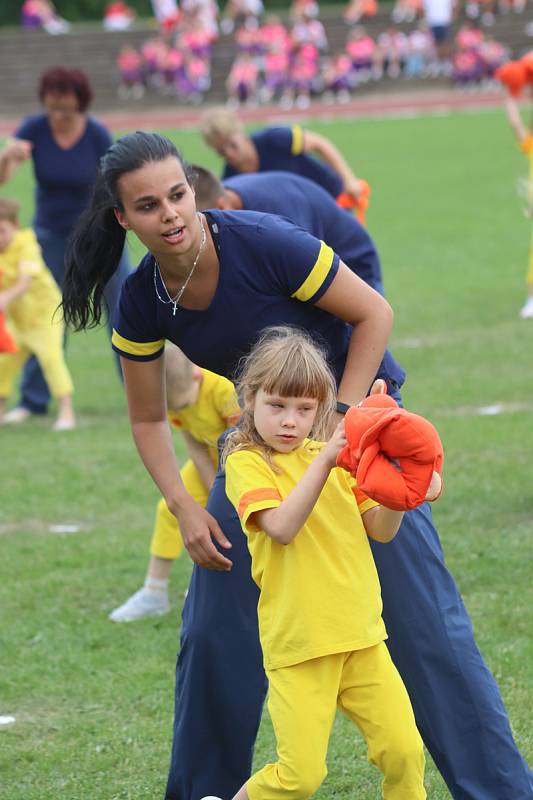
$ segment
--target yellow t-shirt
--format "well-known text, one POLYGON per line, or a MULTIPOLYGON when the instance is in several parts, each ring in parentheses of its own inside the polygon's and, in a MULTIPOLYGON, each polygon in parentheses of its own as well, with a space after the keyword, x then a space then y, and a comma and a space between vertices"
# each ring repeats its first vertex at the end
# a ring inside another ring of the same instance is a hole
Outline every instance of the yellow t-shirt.
POLYGON ((0 279, 2 288, 6 289, 14 285, 23 274, 31 274, 31 283, 27 291, 12 301, 7 308, 7 317, 17 330, 24 331, 50 325, 52 320, 57 320, 58 324, 62 322, 61 310, 54 314, 61 300, 60 291, 51 273, 44 263, 39 245, 32 229, 23 229, 16 232, 8 248, 0 254, 0 279))
POLYGON ((334 653, 353 651, 375 645, 386 638, 386 630, 381 616, 382 605, 379 581, 361 514, 378 504, 357 490, 353 478, 341 468, 332 469, 318 500, 304 526, 289 545, 278 544, 256 526, 253 515, 257 511, 278 506, 301 478, 323 445, 307 439, 303 445, 291 453, 273 455, 273 463, 281 469, 279 473, 273 471, 258 450, 247 450, 231 452, 226 463, 226 491, 240 518, 252 558, 252 576, 261 591, 258 607, 259 629, 266 669, 272 670, 334 653))
POLYGON ((226 378, 204 369, 200 369, 203 377, 197 400, 194 404, 178 411, 168 410, 168 418, 171 424, 179 430, 186 431, 196 440, 207 445, 214 464, 218 464, 217 440, 223 432, 237 421, 240 415, 240 410, 234 385, 226 378))

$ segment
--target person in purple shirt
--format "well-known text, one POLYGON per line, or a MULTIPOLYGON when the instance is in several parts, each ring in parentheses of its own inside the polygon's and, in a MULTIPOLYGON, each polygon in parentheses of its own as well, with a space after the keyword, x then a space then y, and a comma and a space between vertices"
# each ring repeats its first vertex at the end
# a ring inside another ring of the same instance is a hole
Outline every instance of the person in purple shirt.
MULTIPOLYGON (((0 185, 9 180, 15 173, 22 162, 31 158, 36 182, 34 228, 46 263, 60 287, 63 281, 65 249, 68 239, 80 216, 89 203, 99 162, 113 141, 107 129, 86 113, 92 99, 92 91, 88 78, 81 70, 62 67, 54 67, 44 72, 40 80, 39 97, 45 111, 25 118, 0 154, 0 185)), ((47 412, 50 393, 37 361, 32 357, 26 365, 21 387, 21 395, 18 405, 4 416, 4 421, 13 423, 25 421, 32 414, 43 414, 47 412)), ((122 284, 130 270, 125 250, 117 272, 105 288, 105 298, 109 319, 113 314, 122 284)))

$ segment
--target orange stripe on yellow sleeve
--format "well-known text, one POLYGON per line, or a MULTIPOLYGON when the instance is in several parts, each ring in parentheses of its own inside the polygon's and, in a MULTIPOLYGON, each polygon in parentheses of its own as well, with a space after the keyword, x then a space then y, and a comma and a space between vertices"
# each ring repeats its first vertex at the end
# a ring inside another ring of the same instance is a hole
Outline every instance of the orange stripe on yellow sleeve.
POLYGON ((239 503, 238 512, 239 517, 242 519, 248 506, 254 503, 272 500, 281 501, 282 499, 280 494, 276 489, 270 488, 264 488, 260 489, 255 489, 245 493, 241 498, 239 503))

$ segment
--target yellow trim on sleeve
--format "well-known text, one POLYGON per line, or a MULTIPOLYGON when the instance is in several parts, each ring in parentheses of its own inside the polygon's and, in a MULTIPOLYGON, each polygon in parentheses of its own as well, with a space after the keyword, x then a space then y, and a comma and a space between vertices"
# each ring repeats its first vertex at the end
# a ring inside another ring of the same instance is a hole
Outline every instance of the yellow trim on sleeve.
POLYGON ((112 343, 120 350, 125 353, 136 356, 147 356, 152 355, 162 348, 164 345, 164 339, 150 342, 133 342, 123 337, 114 329, 112 335, 112 343))
POLYGON ((334 254, 332 249, 322 241, 317 260, 311 271, 301 286, 291 296, 303 302, 307 301, 315 294, 325 281, 333 262, 334 254))
POLYGON ((303 129, 298 125, 292 125, 292 137, 291 154, 295 156, 300 155, 303 151, 304 142, 303 129))

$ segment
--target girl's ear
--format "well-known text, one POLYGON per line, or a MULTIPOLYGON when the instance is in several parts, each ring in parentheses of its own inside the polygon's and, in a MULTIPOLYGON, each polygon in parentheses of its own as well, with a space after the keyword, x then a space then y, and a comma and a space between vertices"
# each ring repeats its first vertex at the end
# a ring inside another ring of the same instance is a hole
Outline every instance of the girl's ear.
POLYGON ((114 206, 113 211, 118 222, 124 230, 129 230, 130 227, 123 212, 118 208, 114 206))

